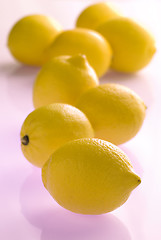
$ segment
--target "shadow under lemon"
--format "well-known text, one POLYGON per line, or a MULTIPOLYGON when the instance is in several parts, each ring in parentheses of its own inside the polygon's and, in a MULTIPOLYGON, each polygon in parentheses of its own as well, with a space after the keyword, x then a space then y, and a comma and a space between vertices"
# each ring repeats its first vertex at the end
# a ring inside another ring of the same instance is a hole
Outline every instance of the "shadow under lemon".
POLYGON ((22 213, 27 220, 34 226, 41 230, 41 240, 106 240, 115 240, 119 239, 128 240, 132 240, 128 230, 124 224, 120 220, 110 213, 102 215, 86 215, 76 214, 66 210, 59 206, 49 194, 43 186, 41 179, 41 170, 34 168, 32 174, 28 176, 23 184, 20 194, 20 201, 21 209, 22 213))
MULTIPOLYGON (((11 103, 15 105, 16 108, 23 111, 29 111, 33 108, 32 97, 33 85, 36 77, 40 69, 39 67, 27 66, 16 62, 14 63, 7 63, 0 66, 1 72, 5 74, 7 79, 7 89, 8 97, 11 101, 11 103)), ((131 74, 115 72, 110 69, 100 80, 100 84, 111 83, 115 83, 122 84, 130 88, 136 92, 144 101, 148 108, 152 104, 155 96, 153 89, 153 83, 150 78, 154 77, 147 71, 142 71, 135 73, 131 74)))
POLYGON ((138 156, 130 149, 125 144, 119 146, 127 155, 131 162, 135 172, 140 176, 142 181, 138 188, 136 189, 136 193, 135 191, 130 194, 132 195, 130 198, 126 207, 127 210, 126 213, 128 217, 128 222, 131 227, 131 229, 133 233, 133 238, 136 239, 143 239, 145 238, 145 234, 144 230, 145 226, 144 227, 145 220, 147 217, 147 208, 148 210, 146 196, 144 190, 146 188, 147 182, 144 175, 144 170, 142 166, 141 159, 139 160, 138 156))

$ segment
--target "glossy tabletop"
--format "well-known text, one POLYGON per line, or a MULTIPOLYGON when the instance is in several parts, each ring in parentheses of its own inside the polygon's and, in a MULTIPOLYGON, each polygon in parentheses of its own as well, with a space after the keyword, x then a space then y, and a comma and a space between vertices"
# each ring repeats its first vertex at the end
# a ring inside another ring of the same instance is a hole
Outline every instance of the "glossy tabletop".
POLYGON ((126 203, 121 207, 111 213, 97 216, 81 215, 72 213, 59 206, 52 198, 43 186, 41 179, 41 170, 31 165, 24 157, 21 151, 20 144, 20 130, 23 122, 27 115, 33 110, 32 99, 32 86, 39 69, 32 67, 22 65, 13 59, 8 50, 6 44, 8 32, 14 23, 20 18, 28 14, 37 13, 51 15, 56 19, 67 29, 74 27, 74 23, 81 10, 94 1, 79 1, 75 0, 71 1, 65 0, 56 1, 52 0, 34 0, 22 1, 24 0, 4 1, 0 0, 1 5, 0 10, 0 126, 0 239, 6 240, 114 240, 161 240, 161 234, 161 147, 161 58, 160 54, 161 46, 161 30, 160 26, 161 20, 161 2, 156 0, 150 1, 136 0, 126 1, 120 0, 110 1, 125 15, 133 18, 145 26, 155 36, 157 48, 157 51, 150 65, 141 71, 132 75, 115 73, 111 71, 106 74, 100 81, 100 83, 110 82, 122 84, 132 89, 141 96, 148 108, 145 121, 142 128, 135 138, 127 143, 120 146, 130 158, 135 170, 142 177, 142 182, 137 189, 135 189, 126 203))

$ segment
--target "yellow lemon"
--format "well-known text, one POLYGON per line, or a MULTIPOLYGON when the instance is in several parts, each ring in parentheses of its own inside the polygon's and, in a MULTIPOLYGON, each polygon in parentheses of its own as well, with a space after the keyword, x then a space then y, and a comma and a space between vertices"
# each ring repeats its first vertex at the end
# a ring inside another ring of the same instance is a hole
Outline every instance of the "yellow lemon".
POLYGON ((72 57, 66 56, 55 57, 43 66, 38 75, 35 82, 33 92, 33 100, 35 108, 52 103, 65 103, 75 105, 77 100, 81 95, 84 92, 89 89, 98 85, 98 78, 95 72, 89 64, 85 56, 86 55, 77 55, 72 57))
POLYGON ((38 66, 43 64, 45 59, 44 52, 48 46, 52 42, 55 37, 62 29, 62 27, 53 19, 49 17, 42 15, 29 15, 19 20, 12 28, 9 34, 8 39, 8 47, 12 55, 19 61, 25 64, 38 66))
POLYGON ((79 27, 93 29, 95 30, 99 25, 113 18, 115 18, 119 16, 119 14, 108 4, 110 3, 104 2, 100 2, 91 5, 84 9, 79 16, 76 22, 76 26, 79 27))
POLYGON ((109 42, 112 48, 113 52, 113 57, 112 61, 111 66, 114 70, 122 72, 129 72, 129 73, 138 71, 145 67, 151 60, 156 50, 155 46, 155 42, 152 36, 142 27, 133 21, 127 18, 116 18, 102 24, 97 28, 98 32, 102 34, 109 42))
POLYGON ((38 167, 42 167, 44 163, 48 160, 49 156, 59 147, 68 141, 75 139, 87 137, 93 137, 94 133, 90 123, 85 115, 81 111, 74 107, 66 104, 53 104, 38 108, 29 114, 25 120, 22 126, 20 135, 21 137, 21 145, 22 151, 24 155, 28 160, 30 162, 38 167))
POLYGON ((121 206, 128 198, 132 190, 140 184, 141 180, 134 172, 128 158, 119 148, 112 144, 103 140, 85 138, 72 141, 65 144, 54 152, 42 168, 42 178, 44 185, 54 199, 63 207, 75 213, 88 214, 101 214, 109 212, 121 206))
POLYGON ((74 55, 81 54, 86 55, 88 61, 91 66, 93 67, 97 74, 99 76, 103 75, 108 69, 110 65, 111 62, 112 52, 111 48, 109 44, 102 35, 101 35, 97 32, 90 30, 86 29, 76 28, 76 29, 64 31, 58 35, 50 46, 46 51, 47 59, 51 59, 53 57, 64 55, 74 55))
POLYGON ((80 110, 84 112, 90 121, 95 131, 95 137, 103 139, 111 142, 117 145, 121 144, 129 140, 135 136, 141 127, 143 123, 145 117, 145 113, 146 107, 143 101, 138 95, 128 88, 124 86, 117 84, 104 84, 89 90, 82 95, 79 99, 76 105, 80 110))

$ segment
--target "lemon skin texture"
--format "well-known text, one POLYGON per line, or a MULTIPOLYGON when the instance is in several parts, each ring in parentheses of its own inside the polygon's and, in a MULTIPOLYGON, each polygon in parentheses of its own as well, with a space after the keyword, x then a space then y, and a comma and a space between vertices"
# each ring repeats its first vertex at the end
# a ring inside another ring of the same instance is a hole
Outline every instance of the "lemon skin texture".
POLYGON ((99 3, 93 4, 89 6, 81 12, 81 13, 78 18, 76 22, 76 27, 79 27, 91 29, 95 30, 99 25, 111 19, 118 17, 120 15, 106 2, 101 2, 99 3))
POLYGON ((69 55, 73 56, 74 55, 81 54, 86 55, 87 59, 89 63, 94 69, 96 72, 98 76, 102 76, 108 69, 111 63, 112 53, 111 47, 110 46, 103 36, 96 32, 92 30, 85 29, 79 28, 75 28, 77 29, 69 30, 60 33, 55 39, 46 52, 47 58, 50 59, 53 57, 55 57, 63 55, 69 55))
POLYGON ((104 23, 97 28, 98 32, 102 34, 109 42, 112 48, 113 52, 113 57, 111 65, 111 68, 117 71, 122 72, 132 73, 140 70, 146 66, 151 60, 156 50, 155 46, 155 42, 152 36, 144 29, 139 25, 133 21, 127 18, 116 18, 104 23))
POLYGON ((29 162, 39 167, 42 167, 44 163, 48 160, 49 156, 59 147, 68 141, 75 139, 87 137, 93 137, 94 133, 90 123, 85 115, 79 110, 72 106, 65 104, 53 104, 39 108, 38 108, 29 114, 25 120, 22 126, 20 135, 21 139, 21 148, 24 155, 29 162))
POLYGON ((72 57, 66 56, 55 57, 43 66, 38 75, 36 79, 34 84, 33 95, 33 100, 35 108, 45 105, 53 103, 66 103, 71 105, 75 105, 77 100, 81 95, 83 93, 87 90, 98 85, 99 84, 97 75, 93 69, 89 64, 87 60, 85 55, 77 55, 72 57))
POLYGON ((23 63, 29 65, 39 66, 43 64, 45 59, 44 52, 46 49, 54 39, 57 34, 62 30, 62 27, 53 19, 49 17, 42 15, 29 15, 19 20, 12 28, 9 34, 8 39, 8 47, 10 51, 14 58, 23 63))
POLYGON ((88 214, 101 214, 109 212, 121 206, 128 198, 132 190, 138 186, 142 180, 135 174, 127 156, 116 146, 103 140, 85 138, 72 141, 65 144, 54 152, 42 168, 42 178, 44 185, 54 199, 63 207, 75 213, 88 214))
POLYGON ((95 137, 103 139, 113 143, 113 144, 118 145, 126 142, 131 139, 137 134, 141 127, 143 123, 145 116, 146 107, 143 101, 138 95, 128 88, 124 86, 117 84, 104 84, 89 90, 82 95, 79 99, 76 105, 80 110, 84 112, 90 121, 92 125, 95 132, 95 137))

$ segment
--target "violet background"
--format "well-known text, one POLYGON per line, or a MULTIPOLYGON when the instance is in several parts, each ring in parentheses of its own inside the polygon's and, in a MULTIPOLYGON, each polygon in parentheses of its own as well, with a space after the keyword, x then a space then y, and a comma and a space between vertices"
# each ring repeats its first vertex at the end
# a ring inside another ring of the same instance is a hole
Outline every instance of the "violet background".
POLYGON ((122 84, 132 89, 142 97, 148 108, 146 118, 142 128, 135 138, 120 147, 125 151, 131 160, 135 170, 142 177, 142 183, 131 195, 127 202, 121 207, 111 213, 98 216, 88 216, 71 213, 58 205, 44 188, 41 179, 41 170, 32 166, 24 157, 20 148, 20 140, 19 135, 22 124, 27 115, 33 110, 32 101, 32 86, 39 68, 30 67, 22 65, 14 60, 7 49, 6 43, 8 33, 12 26, 17 20, 25 15, 36 13, 51 15, 56 19, 67 29, 74 27, 74 23, 81 10, 91 3, 96 1, 41 0, 34 0, 22 1, 24 0, 4 1, 0 0, 1 5, 0 12, 0 128, 0 235, 0 239, 9 240, 107 240, 149 240, 153 239, 157 240, 161 239, 161 186, 161 149, 160 145, 161 141, 161 72, 161 59, 160 55, 161 43, 161 31, 160 27, 161 19, 161 2, 156 0, 121 0, 109 1, 117 7, 123 14, 132 18, 145 26, 155 37, 156 41, 157 51, 150 65, 141 71, 132 75, 109 72, 101 79, 100 83, 111 82, 122 84))

